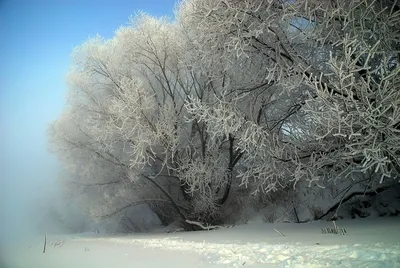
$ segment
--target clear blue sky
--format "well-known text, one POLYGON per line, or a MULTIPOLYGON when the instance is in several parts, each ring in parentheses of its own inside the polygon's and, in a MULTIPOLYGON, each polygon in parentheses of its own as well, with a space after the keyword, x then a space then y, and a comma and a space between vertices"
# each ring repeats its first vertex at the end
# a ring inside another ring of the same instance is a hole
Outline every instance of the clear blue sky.
POLYGON ((175 0, 72 0, 0 0, 0 164, 0 203, 1 215, 7 217, 9 223, 18 218, 25 207, 58 175, 56 159, 47 153, 46 134, 48 125, 59 115, 63 108, 66 89, 65 78, 70 62, 70 53, 74 47, 81 44, 91 36, 99 34, 110 39, 118 27, 127 23, 130 15, 137 11, 142 10, 155 16, 167 15, 172 16, 175 0))

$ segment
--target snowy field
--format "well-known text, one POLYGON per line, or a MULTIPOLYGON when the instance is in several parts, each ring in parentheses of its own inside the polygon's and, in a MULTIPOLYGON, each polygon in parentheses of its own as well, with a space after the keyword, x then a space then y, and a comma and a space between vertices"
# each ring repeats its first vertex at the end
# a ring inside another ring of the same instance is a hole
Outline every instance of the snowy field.
POLYGON ((332 223, 323 221, 300 224, 284 223, 274 224, 264 223, 259 219, 246 224, 212 231, 146 234, 126 236, 105 236, 97 234, 86 234, 69 236, 49 235, 46 253, 42 254, 43 246, 43 237, 8 246, 2 249, 2 262, 0 267, 9 268, 24 268, 33 267, 37 268, 94 267, 98 268, 151 267, 307 267, 367 267, 385 268, 400 267, 400 217, 357 220, 342 220, 337 222, 338 226, 346 229, 347 235, 323 234, 320 229, 332 223))

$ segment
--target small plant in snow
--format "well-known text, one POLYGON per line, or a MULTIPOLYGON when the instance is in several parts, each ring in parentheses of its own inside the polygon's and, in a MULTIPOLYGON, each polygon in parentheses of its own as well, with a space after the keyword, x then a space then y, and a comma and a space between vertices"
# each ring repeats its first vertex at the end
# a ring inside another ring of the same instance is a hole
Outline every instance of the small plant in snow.
POLYGON ((325 226, 327 227, 320 229, 322 230, 322 234, 338 234, 345 235, 347 232, 345 228, 339 228, 336 224, 334 220, 333 223, 333 227, 329 226, 325 226))

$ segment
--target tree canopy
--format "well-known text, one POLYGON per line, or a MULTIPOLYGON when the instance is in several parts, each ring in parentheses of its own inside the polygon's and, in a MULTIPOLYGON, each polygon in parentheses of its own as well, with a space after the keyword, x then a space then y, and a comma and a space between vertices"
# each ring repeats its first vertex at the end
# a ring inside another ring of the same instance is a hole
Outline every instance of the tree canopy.
POLYGON ((71 174, 64 181, 67 189, 79 189, 78 194, 92 215, 99 218, 112 216, 133 205, 144 202, 168 211, 184 220, 212 223, 222 221, 226 204, 244 195, 266 195, 302 183, 310 187, 325 187, 339 179, 357 183, 360 173, 369 190, 399 177, 400 167, 400 12, 397 1, 383 0, 333 1, 302 0, 298 1, 260 0, 185 0, 177 6, 175 22, 141 13, 131 18, 130 25, 120 28, 112 39, 92 38, 74 50, 72 66, 68 77, 69 93, 67 106, 61 117, 49 127, 51 148, 71 174))

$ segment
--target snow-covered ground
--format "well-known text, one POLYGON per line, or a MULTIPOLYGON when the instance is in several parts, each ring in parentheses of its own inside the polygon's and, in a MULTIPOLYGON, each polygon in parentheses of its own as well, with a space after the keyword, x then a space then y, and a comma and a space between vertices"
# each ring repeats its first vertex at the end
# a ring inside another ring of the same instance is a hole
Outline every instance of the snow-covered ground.
POLYGON ((0 267, 9 268, 25 268, 32 267, 39 268, 88 267, 104 268, 145 267, 300 267, 375 267, 379 268, 400 267, 400 217, 388 217, 388 218, 345 220, 336 222, 339 227, 346 229, 347 235, 322 234, 321 228, 332 224, 326 221, 312 222, 304 224, 281 223, 277 224, 264 223, 260 220, 255 220, 247 224, 211 231, 172 233, 144 234, 127 236, 106 236, 99 234, 87 234, 68 236, 61 236, 49 235, 46 254, 42 254, 43 246, 43 238, 20 243, 3 248, 1 252, 2 256, 0 267))

